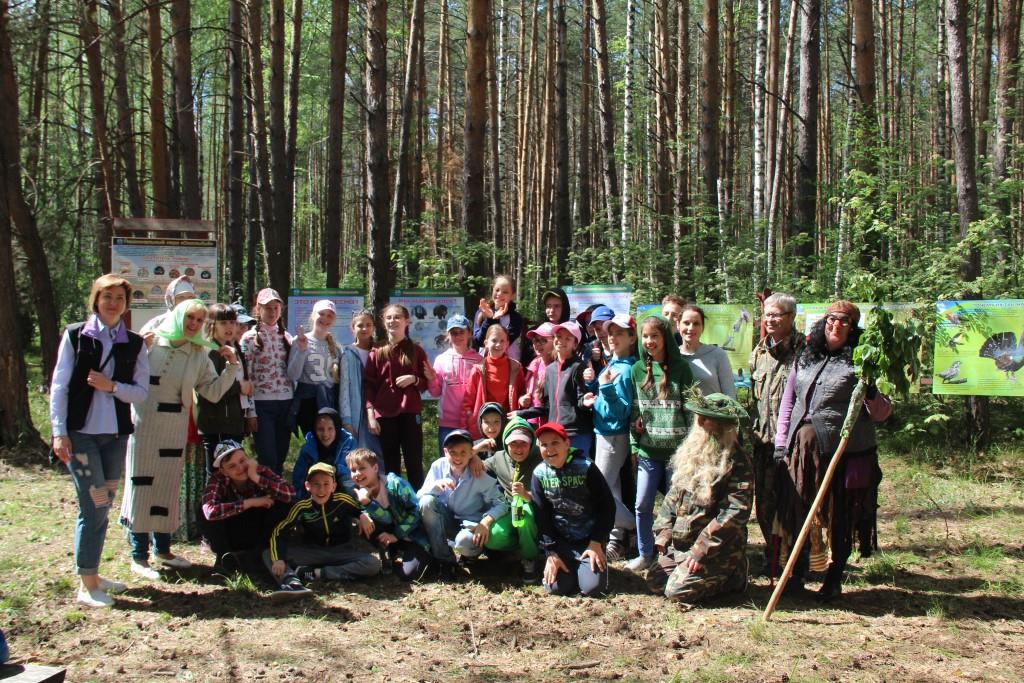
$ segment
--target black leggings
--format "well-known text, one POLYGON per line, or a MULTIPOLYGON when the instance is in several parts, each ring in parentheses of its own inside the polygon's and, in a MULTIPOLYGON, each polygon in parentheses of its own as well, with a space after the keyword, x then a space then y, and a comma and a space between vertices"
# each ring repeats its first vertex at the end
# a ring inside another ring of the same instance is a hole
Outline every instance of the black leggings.
POLYGON ((404 413, 393 417, 382 417, 378 419, 380 430, 379 438, 387 472, 400 474, 403 457, 408 480, 415 490, 419 490, 424 480, 423 455, 423 435, 420 414, 404 413))

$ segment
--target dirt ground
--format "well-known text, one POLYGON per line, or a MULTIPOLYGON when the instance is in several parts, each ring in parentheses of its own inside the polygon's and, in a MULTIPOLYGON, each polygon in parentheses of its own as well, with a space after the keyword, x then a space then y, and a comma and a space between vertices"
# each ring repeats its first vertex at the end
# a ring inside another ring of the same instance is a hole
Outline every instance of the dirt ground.
MULTIPOLYGON (((13 660, 68 667, 68 681, 316 681, 327 680, 452 681, 596 679, 698 681, 1015 681, 1024 678, 1024 491, 1020 456, 970 478, 886 458, 879 537, 883 551, 868 559, 854 557, 842 600, 824 609, 813 601, 783 600, 771 623, 759 618, 770 594, 766 579, 754 578, 746 594, 687 612, 645 591, 643 583, 620 568, 612 568, 612 596, 597 599, 545 597, 539 588, 522 588, 493 569, 480 569, 474 578, 455 585, 425 584, 404 585, 390 576, 348 585, 314 585, 316 596, 301 603, 278 605, 267 600, 267 584, 211 575, 212 557, 195 545, 177 547, 198 566, 187 574, 148 584, 129 574, 127 544, 112 522, 104 559, 104 573, 131 586, 111 610, 79 609, 74 600, 72 541, 76 504, 69 477, 50 470, 0 461, 0 624, 9 639, 13 660)), ((755 523, 750 524, 752 567, 761 565, 761 540, 755 523)))

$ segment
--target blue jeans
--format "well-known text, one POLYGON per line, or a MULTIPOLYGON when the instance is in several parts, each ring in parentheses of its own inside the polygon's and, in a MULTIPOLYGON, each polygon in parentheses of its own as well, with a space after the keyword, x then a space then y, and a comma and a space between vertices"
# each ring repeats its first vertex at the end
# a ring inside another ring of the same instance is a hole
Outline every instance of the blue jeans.
POLYGON ((586 546, 581 550, 572 550, 571 555, 566 553, 566 548, 558 552, 560 558, 567 567, 568 572, 557 571, 555 580, 552 584, 543 583, 543 588, 547 594, 570 596, 581 594, 586 596, 596 592, 607 591, 609 586, 609 574, 607 568, 602 572, 593 572, 589 558, 581 561, 581 555, 586 546))
POLYGON ((171 533, 128 532, 128 539, 131 551, 132 561, 141 562, 148 562, 151 540, 154 546, 155 554, 169 554, 171 546, 171 533))
POLYGON ((259 463, 270 468, 279 475, 283 473, 283 467, 288 455, 291 432, 291 413, 292 400, 255 400, 258 425, 257 432, 252 436, 259 463))
POLYGON ((457 520, 449 507, 430 494, 419 497, 419 505, 423 524, 431 546, 431 553, 434 559, 441 562, 452 564, 456 562, 455 549, 461 555, 469 557, 479 556, 485 548, 473 545, 473 529, 477 523, 457 520))
POLYGON ((638 457, 638 478, 635 507, 638 549, 641 556, 646 557, 653 557, 655 550, 654 546, 653 523, 654 519, 653 510, 657 492, 667 493, 668 485, 671 474, 667 463, 643 457, 638 457))
POLYGON ((579 450, 583 456, 589 459, 592 457, 591 448, 593 444, 593 433, 588 433, 584 434, 578 434, 569 438, 570 448, 575 448, 579 450))
POLYGON ((94 435, 73 431, 69 435, 72 445, 72 454, 68 466, 77 493, 79 508, 75 534, 75 555, 78 575, 86 576, 96 575, 104 546, 110 508, 123 473, 128 435, 94 435))

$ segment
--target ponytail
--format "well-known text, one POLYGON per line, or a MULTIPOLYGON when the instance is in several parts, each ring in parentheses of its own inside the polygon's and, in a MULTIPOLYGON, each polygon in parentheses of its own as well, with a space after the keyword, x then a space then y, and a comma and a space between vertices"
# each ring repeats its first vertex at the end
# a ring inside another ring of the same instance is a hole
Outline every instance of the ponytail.
MULTIPOLYGON (((666 362, 659 362, 658 364, 662 371, 662 378, 658 384, 657 399, 664 400, 668 398, 671 386, 669 374, 669 364, 666 362)), ((644 381, 640 387, 644 392, 649 392, 654 388, 653 365, 653 361, 648 355, 644 360, 646 372, 644 381)))

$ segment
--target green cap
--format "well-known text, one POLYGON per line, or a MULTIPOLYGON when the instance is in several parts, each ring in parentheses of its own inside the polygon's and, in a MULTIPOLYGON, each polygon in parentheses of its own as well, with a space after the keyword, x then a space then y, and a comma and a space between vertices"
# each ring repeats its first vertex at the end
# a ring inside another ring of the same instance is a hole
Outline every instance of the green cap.
POLYGON ((325 473, 332 477, 332 479, 336 477, 336 473, 335 469, 332 465, 325 463, 319 462, 309 467, 311 468, 307 471, 306 480, 309 481, 315 473, 325 473))
POLYGON ((737 422, 748 418, 747 412, 736 400, 722 393, 714 393, 704 396, 698 391, 694 391, 685 405, 686 409, 695 414, 718 420, 737 422))

